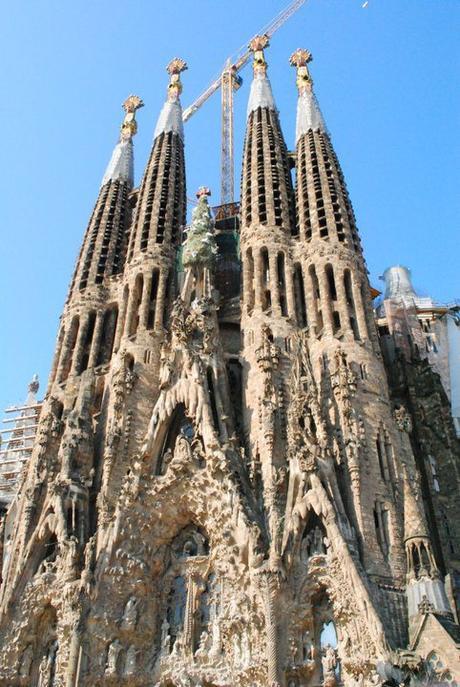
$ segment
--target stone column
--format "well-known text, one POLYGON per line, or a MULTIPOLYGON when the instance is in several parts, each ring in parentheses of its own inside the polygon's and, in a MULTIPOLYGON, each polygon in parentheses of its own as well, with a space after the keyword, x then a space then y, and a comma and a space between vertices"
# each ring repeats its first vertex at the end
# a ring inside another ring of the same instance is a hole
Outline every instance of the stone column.
MULTIPOLYGON (((285 286, 286 290, 286 296, 287 308, 288 316, 295 321, 297 320, 297 316, 295 304, 294 286, 293 279, 293 275, 292 264, 290 260, 289 261, 285 260, 285 276, 286 282, 285 286)), ((309 324, 308 316, 307 312, 307 321, 309 324)))
POLYGON ((340 315, 342 332, 344 333, 346 339, 353 339, 354 337, 350 324, 350 313, 347 301, 343 279, 343 269, 341 268, 334 271, 334 276, 337 295, 337 308, 340 315))
POLYGON ((277 253, 270 251, 269 254, 269 284, 271 295, 271 308, 273 316, 278 317, 282 316, 281 315, 279 281, 277 258, 277 253))
POLYGON ((105 315, 104 311, 99 311, 96 316, 96 319, 91 347, 88 364, 88 368, 94 367, 97 363, 97 361, 101 340, 102 334, 105 315))
POLYGON ((129 298, 128 299, 122 298, 122 302, 117 323, 116 330, 114 338, 113 350, 115 354, 118 350, 120 345, 120 342, 126 322, 126 318, 128 302, 129 298))
POLYGON ((260 310, 262 307, 262 281, 261 262, 261 258, 260 251, 253 250, 254 262, 254 279, 255 301, 255 308, 260 310))
POLYGON ((319 284, 321 309, 323 318, 323 331, 328 336, 333 336, 333 325, 329 289, 324 267, 322 264, 321 269, 317 269, 317 276, 319 284))
POLYGON ((140 305, 140 310, 139 327, 146 330, 148 319, 149 309, 152 284, 153 276, 151 271, 150 274, 144 275, 144 284, 141 304, 140 305))
POLYGON ((317 313, 318 307, 316 302, 317 298, 314 292, 314 285, 310 273, 305 264, 301 265, 302 269, 303 285, 304 296, 306 308, 308 325, 309 325, 309 332, 310 336, 315 336, 315 332, 318 324, 317 313))
POLYGON ((77 374, 79 367, 84 348, 89 326, 90 313, 87 312, 81 316, 80 325, 78 336, 74 350, 72 362, 70 372, 70 374, 77 374))
POLYGON ((163 267, 160 271, 159 283, 158 288, 156 304, 154 326, 155 331, 163 329, 163 314, 164 306, 166 295, 166 288, 168 276, 168 270, 163 267))
POLYGON ((124 336, 129 336, 130 330, 130 326, 136 304, 138 299, 136 286, 132 286, 134 287, 130 290, 129 297, 126 314, 126 317, 124 325, 124 333, 123 331, 124 336))
POLYGON ((351 276, 352 292, 359 334, 361 339, 365 340, 369 338, 365 313, 361 293, 361 283, 357 278, 355 272, 351 270, 351 276))

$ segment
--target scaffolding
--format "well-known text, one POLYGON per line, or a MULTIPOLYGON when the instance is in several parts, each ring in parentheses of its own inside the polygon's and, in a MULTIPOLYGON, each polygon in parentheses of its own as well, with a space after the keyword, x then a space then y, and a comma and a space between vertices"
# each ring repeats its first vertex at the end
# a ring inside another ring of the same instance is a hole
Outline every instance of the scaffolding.
POLYGON ((8 508, 17 490, 22 472, 31 455, 38 426, 42 403, 36 399, 39 386, 38 378, 35 374, 28 387, 28 395, 23 405, 9 407, 4 410, 5 417, 2 421, 2 425, 8 425, 0 429, 0 513, 8 508))

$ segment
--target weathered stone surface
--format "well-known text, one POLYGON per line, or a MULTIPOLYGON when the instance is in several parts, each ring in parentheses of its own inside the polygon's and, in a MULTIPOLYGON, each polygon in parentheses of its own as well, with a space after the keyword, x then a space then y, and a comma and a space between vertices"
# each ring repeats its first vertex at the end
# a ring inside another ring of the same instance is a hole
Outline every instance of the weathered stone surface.
MULTIPOLYGON (((186 246, 185 272, 176 269, 176 246, 185 215, 185 182, 182 128, 177 126, 182 60, 170 63, 169 107, 163 113, 140 190, 112 197, 112 179, 103 184, 63 316, 54 367, 32 457, 17 497, 14 539, 5 545, 0 604, 0 685, 168 687, 175 686, 260 687, 313 685, 358 687, 459 679, 456 592, 459 572, 458 447, 443 391, 425 360, 401 357, 386 371, 373 316, 369 285, 352 209, 338 162, 321 116, 302 116, 297 145, 297 187, 292 189, 287 152, 266 74, 265 37, 254 39, 255 74, 266 90, 254 89, 244 148, 240 243, 243 278, 240 304, 215 290, 215 233, 234 232, 223 221, 214 228, 203 191, 186 246), (108 244, 119 249, 119 270, 98 280, 91 247, 108 244), (439 453, 439 491, 435 497, 427 480, 427 451, 439 453), (309 121, 321 122, 319 128, 305 128, 309 121)), ((299 72, 300 107, 313 107, 308 51, 297 51, 292 60, 299 72)), ((122 132, 134 131, 131 117, 122 132)))

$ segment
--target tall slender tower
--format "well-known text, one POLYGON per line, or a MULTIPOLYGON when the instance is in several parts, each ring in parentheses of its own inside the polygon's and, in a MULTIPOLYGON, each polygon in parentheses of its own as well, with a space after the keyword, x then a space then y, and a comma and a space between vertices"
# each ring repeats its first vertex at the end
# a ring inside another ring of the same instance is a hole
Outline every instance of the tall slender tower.
POLYGON ((439 385, 411 344, 403 357, 395 348, 386 369, 372 310, 371 291, 351 203, 312 85, 309 51, 299 49, 291 56, 299 90, 295 153, 288 153, 267 74, 266 35, 251 40, 254 76, 249 98, 242 170, 239 246, 243 280, 240 288, 233 208, 220 207, 215 221, 203 186, 187 227, 180 75, 187 65, 177 57, 168 65, 169 90, 155 130, 152 150, 139 189, 132 189, 132 139, 140 99, 132 95, 125 103, 126 117, 85 236, 61 322, 55 360, 31 458, 13 508, 4 516, 3 577, 0 594, 0 686, 131 687, 367 687, 455 683, 460 679, 456 595, 460 573, 459 524, 452 501, 459 488, 459 449, 439 385), (430 476, 425 465, 437 465, 430 451, 439 458, 439 471, 430 476))

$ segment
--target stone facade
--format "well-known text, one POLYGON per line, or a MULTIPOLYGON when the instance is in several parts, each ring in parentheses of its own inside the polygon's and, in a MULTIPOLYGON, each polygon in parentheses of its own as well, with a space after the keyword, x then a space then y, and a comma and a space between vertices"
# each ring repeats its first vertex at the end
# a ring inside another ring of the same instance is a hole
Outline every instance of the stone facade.
POLYGON ((458 574, 460 569, 459 452, 446 400, 430 367, 423 360, 401 356, 386 370, 372 311, 371 293, 354 216, 342 173, 312 89, 308 51, 296 50, 290 61, 297 70, 298 100, 295 188, 291 180, 292 155, 288 154, 267 74, 264 36, 253 39, 254 65, 242 170, 241 212, 237 218, 233 207, 219 207, 214 223, 205 188, 200 189, 191 224, 185 232, 184 141, 180 101, 182 60, 171 61, 168 97, 158 121, 151 155, 139 189, 133 190, 132 145, 140 99, 132 96, 125 102, 126 118, 91 218, 63 314, 49 387, 42 409, 34 450, 7 525, 15 531, 4 550, 3 581, 0 591, 0 686, 208 686, 395 685, 459 680, 458 574), (428 450, 439 456, 438 493, 431 489, 427 471, 428 450))

